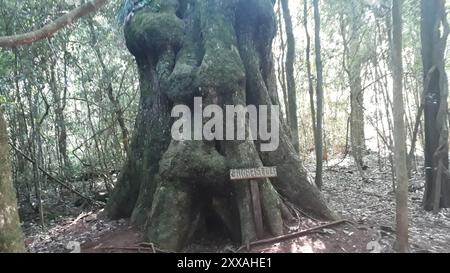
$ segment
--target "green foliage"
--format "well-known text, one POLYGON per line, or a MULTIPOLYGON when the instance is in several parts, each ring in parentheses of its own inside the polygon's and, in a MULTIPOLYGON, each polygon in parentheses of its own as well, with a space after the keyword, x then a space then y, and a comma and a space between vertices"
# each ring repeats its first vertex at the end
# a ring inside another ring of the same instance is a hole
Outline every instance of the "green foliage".
POLYGON ((0 106, 2 106, 2 105, 7 103, 7 100, 5 96, 0 95, 0 106))
MULTIPOLYGON (((389 144, 391 135, 389 123, 392 123, 392 114, 390 106, 386 110, 385 99, 389 105, 392 98, 390 63, 390 33, 391 0, 364 1, 356 0, 337 0, 335 1, 321 1, 322 33, 321 31, 322 53, 324 67, 325 113, 324 119, 326 135, 325 142, 328 149, 332 152, 340 153, 344 151, 347 140, 347 121, 350 114, 350 86, 351 80, 348 75, 360 72, 364 97, 365 126, 367 130, 367 142, 371 150, 381 149, 381 154, 389 155, 389 144), (348 47, 344 60, 344 39, 344 34, 348 47)), ((420 95, 422 83, 422 72, 420 34, 420 1, 410 0, 405 0, 403 10, 405 93, 405 100, 407 104, 407 118, 410 122, 409 127, 413 128, 417 109, 420 102, 420 95)), ((303 23, 303 1, 294 4, 291 0, 292 14, 299 14, 294 20, 297 46, 296 77, 299 99, 298 103, 300 120, 300 137, 302 146, 301 150, 305 152, 314 147, 309 99, 307 75, 305 61, 305 53, 306 47, 303 23)), ((314 24, 311 4, 308 0, 308 26, 312 44, 311 57, 314 61, 314 39, 312 32, 314 24)), ((274 51, 278 58, 279 65, 286 61, 282 59, 280 35, 276 41, 274 51)), ((316 68, 313 61, 312 67, 313 75, 316 68)), ((283 77, 279 76, 280 87, 283 77)), ((279 66, 277 72, 282 73, 279 66)))
MULTIPOLYGON (((111 80, 112 92, 114 98, 123 112, 127 130, 131 132, 133 127, 139 100, 137 73, 131 56, 124 45, 123 33, 116 31, 114 23, 120 2, 112 1, 91 17, 85 17, 72 27, 65 28, 49 39, 12 50, 0 50, 0 104, 9 106, 3 107, 10 129, 11 137, 20 149, 26 151, 34 151, 37 146, 36 154, 28 154, 34 158, 39 158, 38 153, 41 148, 43 155, 40 165, 56 176, 63 174, 69 178, 89 170, 108 173, 111 169, 119 169, 125 157, 115 107, 107 95, 108 81, 99 59, 103 59, 111 80), (66 166, 61 162, 60 145, 65 146, 69 164, 66 166), (39 130, 41 141, 39 145, 32 136, 32 125, 39 130), (66 140, 64 145, 58 133, 64 130, 66 140), (59 122, 57 113, 62 109, 63 120, 59 122)), ((0 35, 9 35, 35 29, 79 5, 58 0, 24 1, 0 0, 0 35)), ((32 166, 24 162, 23 158, 14 157, 13 167, 15 175, 15 182, 21 201, 28 193, 27 185, 31 182, 32 166)), ((53 183, 45 183, 45 190, 51 195, 56 188, 53 183)))

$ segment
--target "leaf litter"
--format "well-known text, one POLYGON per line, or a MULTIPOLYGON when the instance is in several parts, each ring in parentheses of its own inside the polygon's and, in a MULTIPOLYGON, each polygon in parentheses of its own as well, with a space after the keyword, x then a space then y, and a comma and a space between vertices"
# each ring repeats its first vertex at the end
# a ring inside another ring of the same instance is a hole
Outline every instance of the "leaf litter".
MULTIPOLYGON (((345 253, 350 252, 394 252, 395 234, 395 195, 393 191, 392 175, 390 166, 379 168, 376 155, 371 154, 365 157, 367 168, 364 172, 365 179, 361 178, 350 157, 327 162, 328 167, 325 168, 323 193, 330 207, 345 219, 350 220, 354 224, 343 224, 335 227, 320 229, 310 234, 289 240, 245 250, 242 252, 270 253, 285 252, 303 253, 308 252, 320 253, 333 252, 345 253)), ((129 226, 128 220, 111 221, 102 216, 104 211, 74 211, 73 215, 52 220, 44 231, 35 223, 24 225, 27 251, 43 253, 78 252, 73 247, 73 243, 79 244, 81 252, 152 252, 145 249, 136 248, 142 240, 142 232, 129 226)), ((411 252, 450 252, 450 209, 444 209, 436 214, 424 210, 421 205, 424 188, 424 178, 422 173, 416 171, 410 181, 409 203, 411 252)), ((240 246, 227 240, 198 239, 182 252, 235 252, 240 246)), ((326 223, 315 220, 299 213, 297 222, 285 228, 288 233, 310 229, 326 223)), ((315 170, 313 162, 305 165, 311 171, 315 170)))

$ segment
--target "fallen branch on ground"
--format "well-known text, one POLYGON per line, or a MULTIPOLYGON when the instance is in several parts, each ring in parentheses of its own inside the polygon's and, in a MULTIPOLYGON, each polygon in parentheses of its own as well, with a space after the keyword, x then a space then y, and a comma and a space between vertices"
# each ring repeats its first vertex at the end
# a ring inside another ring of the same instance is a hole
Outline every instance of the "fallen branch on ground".
POLYGON ((333 222, 315 227, 297 232, 292 233, 275 237, 256 241, 250 243, 246 245, 241 246, 237 251, 238 252, 246 248, 249 250, 252 247, 267 244, 272 244, 300 237, 315 233, 321 229, 327 228, 341 224, 345 223, 349 223, 354 224, 352 221, 346 220, 339 220, 334 222, 333 222))
POLYGON ((172 252, 165 251, 153 246, 152 244, 144 243, 142 243, 135 247, 103 247, 93 248, 96 250, 116 250, 135 251, 139 251, 137 252, 144 251, 150 251, 153 253, 170 253, 172 252), (144 245, 148 245, 149 246, 144 246, 144 245))

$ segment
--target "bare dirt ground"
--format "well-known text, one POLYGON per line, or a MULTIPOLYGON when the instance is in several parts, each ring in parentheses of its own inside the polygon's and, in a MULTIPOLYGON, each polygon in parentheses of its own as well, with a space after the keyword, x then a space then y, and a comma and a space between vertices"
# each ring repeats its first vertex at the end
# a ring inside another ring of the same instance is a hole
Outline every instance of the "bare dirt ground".
MULTIPOLYGON (((275 243, 256 246, 250 248, 244 247, 239 250, 239 246, 228 241, 205 239, 196 241, 183 252, 237 252, 276 253, 282 252, 301 253, 331 253, 392 252, 395 239, 395 201, 390 168, 378 170, 375 158, 368 157, 368 169, 364 173, 366 179, 362 179, 352 163, 350 158, 328 162, 324 177, 324 194, 331 207, 344 218, 351 221, 327 228, 321 228, 300 237, 275 243)), ((104 252, 108 253, 131 252, 162 252, 151 244, 143 243, 141 232, 129 226, 127 220, 109 221, 100 217, 99 211, 92 211, 54 221, 48 229, 44 232, 34 224, 25 229, 28 252, 82 252, 95 253, 104 252)), ((423 194, 423 177, 417 173, 411 181, 409 202, 410 220, 411 252, 450 252, 450 210, 443 210, 437 214, 426 212, 420 207, 423 194)), ((306 230, 325 224, 308 218, 304 215, 299 215, 297 222, 288 227, 290 233, 306 230)), ((314 165, 306 167, 313 170, 314 165)))

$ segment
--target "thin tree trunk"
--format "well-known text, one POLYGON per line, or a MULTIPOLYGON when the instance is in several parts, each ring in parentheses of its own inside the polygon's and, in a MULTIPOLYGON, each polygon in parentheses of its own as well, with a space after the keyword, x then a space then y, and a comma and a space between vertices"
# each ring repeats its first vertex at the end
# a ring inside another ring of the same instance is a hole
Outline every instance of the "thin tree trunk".
POLYGON ((279 35, 280 43, 280 54, 277 58, 277 63, 278 67, 277 76, 281 89, 283 96, 283 100, 286 116, 287 124, 290 124, 289 117, 289 107, 287 89, 286 76, 284 63, 286 58, 285 59, 286 44, 284 39, 283 22, 283 17, 282 13, 281 0, 279 0, 277 7, 277 26, 279 35))
POLYGON ((322 174, 323 170, 323 71, 321 53, 320 28, 320 19, 319 0, 314 0, 314 7, 315 29, 315 49, 316 59, 317 81, 316 93, 317 99, 317 129, 315 142, 316 150, 316 156, 317 160, 316 165, 316 175, 315 182, 318 188, 321 189, 323 184, 322 174))
MULTIPOLYGON (((17 140, 19 146, 25 148, 26 146, 26 139, 25 139, 28 134, 27 124, 25 116, 24 106, 21 95, 20 90, 19 65, 19 52, 17 48, 13 50, 15 58, 14 64, 15 94, 15 100, 16 106, 13 110, 16 112, 17 130, 17 140)), ((25 161, 16 152, 17 174, 18 172, 17 178, 18 178, 17 182, 20 184, 22 181, 28 190, 30 181, 29 180, 29 169, 27 166, 25 161)), ((30 206, 31 204, 31 191, 27 190, 23 193, 26 197, 26 199, 30 206)))
POLYGON ((417 141, 419 133, 419 129, 421 125, 422 121, 423 112, 424 108, 423 101, 422 99, 418 108, 415 120, 413 132, 412 131, 411 144, 410 149, 408 155, 408 168, 409 176, 411 176, 412 167, 414 158, 415 158, 415 153, 417 141))
POLYGON ((30 110, 30 114, 29 116, 30 120, 31 134, 31 139, 29 139, 31 153, 35 161, 33 164, 33 178, 35 194, 36 202, 37 202, 36 207, 32 206, 35 210, 36 208, 39 215, 40 224, 43 229, 45 228, 44 210, 42 202, 41 175, 38 168, 39 160, 37 156, 39 147, 41 141, 37 126, 37 117, 39 116, 38 101, 38 93, 33 93, 30 87, 31 83, 28 81, 25 88, 27 91, 28 106, 30 110))
MULTIPOLYGON (((59 164, 61 171, 62 169, 61 176, 68 177, 70 166, 69 160, 67 152, 67 132, 65 116, 64 112, 66 104, 67 92, 67 83, 62 89, 62 94, 58 85, 57 80, 56 71, 57 61, 55 56, 51 56, 50 71, 50 87, 53 98, 53 104, 55 116, 55 128, 57 141, 58 159, 59 164)), ((64 64, 64 73, 65 81, 67 81, 67 64, 65 59, 64 64)))
MULTIPOLYGON (((98 162, 102 170, 100 171, 103 173, 107 171, 107 165, 104 159, 104 155, 101 151, 99 143, 99 141, 96 136, 93 139, 94 143, 94 146, 97 154, 98 162)), ((87 109, 87 113, 88 123, 91 130, 92 134, 96 134, 96 131, 94 123, 92 119, 92 113, 90 104, 87 95, 87 91, 85 90, 83 91, 86 101, 87 109)), ((112 188, 112 180, 111 182, 109 177, 103 176, 104 184, 106 189, 108 193, 111 192, 112 188)))
POLYGON ((406 148, 406 137, 404 116, 405 116, 403 96, 403 75, 402 46, 402 0, 393 0, 392 11, 393 32, 392 39, 393 43, 392 60, 393 76, 394 106, 393 110, 394 118, 394 138, 395 170, 397 183, 396 192, 396 215, 397 249, 401 253, 409 252, 408 233, 408 181, 407 162, 406 157, 407 153, 406 148))
POLYGON ((364 117, 364 91, 362 87, 361 71, 362 67, 362 56, 359 56, 361 51, 361 34, 360 30, 361 26, 361 22, 360 18, 362 14, 357 13, 355 4, 352 0, 351 5, 351 12, 340 13, 340 30, 343 41, 344 50, 343 59, 343 67, 347 75, 350 87, 350 139, 352 155, 359 173, 364 180, 365 178, 364 172, 362 168, 364 166, 363 155, 365 148, 364 117), (349 24, 350 32, 347 36, 347 25, 349 24), (345 19, 348 17, 349 22, 347 24, 345 19))
POLYGON ((308 87, 310 103, 310 108, 312 123, 314 141, 316 139, 317 135, 316 113, 315 109, 313 77, 312 73, 311 64, 311 40, 308 27, 308 0, 304 0, 304 25, 306 41, 306 63, 308 82, 308 87))
POLYGON ((295 80, 294 74, 295 52, 295 39, 293 31, 292 19, 290 13, 288 0, 281 0, 281 5, 282 5, 285 28, 287 39, 287 52, 285 65, 286 69, 287 87, 288 94, 289 112, 289 121, 290 131, 293 139, 292 140, 295 149, 299 152, 299 136, 298 117, 297 96, 295 80))
MULTIPOLYGON (((381 85, 381 92, 384 104, 384 108, 386 113, 387 128, 385 128, 385 135, 387 139, 388 157, 390 165, 392 182, 392 189, 394 193, 396 188, 395 181, 395 176, 393 152, 394 147, 394 143, 392 135, 393 129, 393 124, 391 111, 394 108, 390 99, 387 79, 385 79, 381 85)), ((383 68, 377 67, 381 70, 383 68)), ((390 69, 389 67, 385 69, 390 69)))
MULTIPOLYGON (((379 100, 378 96, 377 87, 379 83, 378 78, 379 80, 378 70, 374 68, 374 77, 376 81, 375 85, 374 86, 375 92, 374 96, 375 106, 375 118, 376 130, 378 130, 380 123, 383 123, 382 116, 379 109, 379 100)), ((378 169, 381 173, 382 169, 382 148, 379 134, 376 135, 377 147, 377 157, 378 169)), ((378 42, 377 35, 374 35, 374 43, 376 49, 378 45, 378 42)), ((373 58, 373 65, 376 66, 378 65, 377 57, 373 58)), ((377 29, 378 31, 378 26, 377 29)))

